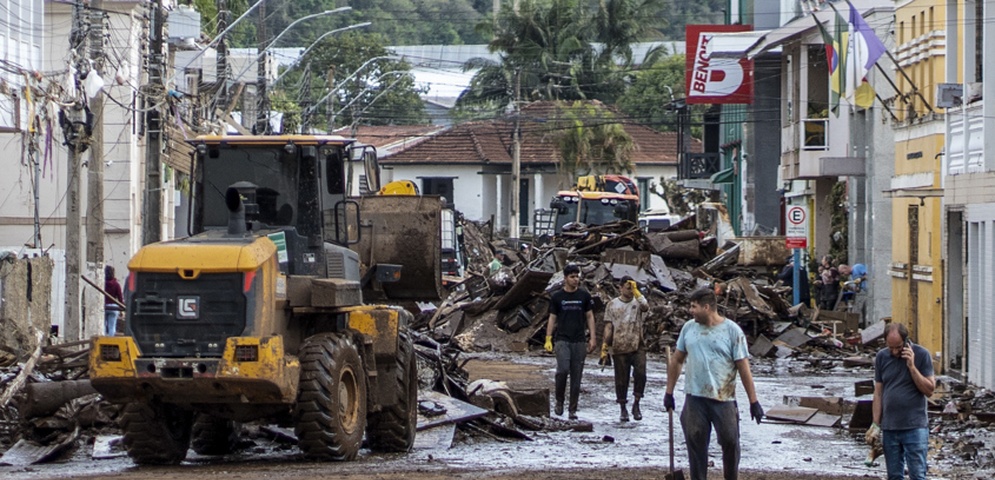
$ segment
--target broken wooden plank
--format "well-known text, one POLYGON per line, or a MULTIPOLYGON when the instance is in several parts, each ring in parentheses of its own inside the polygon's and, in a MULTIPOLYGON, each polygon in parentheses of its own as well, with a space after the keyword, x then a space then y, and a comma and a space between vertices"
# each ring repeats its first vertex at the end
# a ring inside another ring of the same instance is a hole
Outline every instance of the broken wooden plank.
POLYGON ((517 279, 509 291, 501 297, 494 308, 500 311, 508 309, 525 303, 534 297, 543 293, 553 275, 552 273, 533 270, 527 270, 524 275, 517 279))
POLYGON ((792 348, 797 348, 808 343, 812 338, 807 334, 805 329, 798 327, 787 330, 784 334, 777 337, 776 341, 782 342, 792 348))
POLYGON ((665 291, 676 291, 678 288, 673 276, 671 269, 667 266, 664 260, 659 255, 651 255, 650 260, 650 271, 656 276, 659 286, 665 291))
POLYGON ((94 443, 91 458, 99 460, 102 459, 108 459, 122 457, 128 455, 125 449, 122 441, 123 437, 119 435, 99 435, 94 439, 94 443))
POLYGON ((418 418, 417 431, 421 431, 435 426, 466 421, 481 417, 487 414, 487 410, 480 408, 468 403, 435 391, 423 391, 418 394, 419 401, 431 401, 444 408, 445 412, 439 415, 428 417, 419 412, 418 418))
POLYGON ((759 335, 750 347, 749 352, 754 357, 768 357, 775 349, 774 344, 763 335, 759 335))
POLYGON ((843 366, 847 368, 860 367, 873 367, 874 363, 874 359, 862 356, 851 356, 843 359, 843 366))
POLYGON ((862 380, 854 383, 855 392, 855 396, 861 396, 871 394, 873 394, 874 390, 874 380, 862 380))
POLYGON ((839 427, 843 418, 839 415, 834 415, 819 411, 803 424, 811 426, 828 427, 839 427))
POLYGON ((412 449, 415 451, 443 451, 451 448, 456 431, 456 423, 450 423, 433 427, 418 431, 412 449))
POLYGON ((881 320, 861 330, 861 342, 865 345, 869 344, 884 336, 884 332, 886 324, 885 320, 881 320))
POLYGON ((811 419, 819 410, 807 407, 778 405, 765 412, 765 417, 774 420, 778 420, 796 423, 804 423, 811 419))

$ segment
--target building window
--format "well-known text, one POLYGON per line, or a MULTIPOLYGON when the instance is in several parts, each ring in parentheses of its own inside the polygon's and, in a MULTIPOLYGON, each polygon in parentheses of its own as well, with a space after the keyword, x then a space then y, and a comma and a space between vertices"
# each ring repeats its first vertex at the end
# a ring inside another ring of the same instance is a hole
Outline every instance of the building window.
POLYGON ((421 191, 425 195, 438 195, 445 198, 447 208, 455 208, 453 179, 456 177, 420 177, 422 185, 421 191))

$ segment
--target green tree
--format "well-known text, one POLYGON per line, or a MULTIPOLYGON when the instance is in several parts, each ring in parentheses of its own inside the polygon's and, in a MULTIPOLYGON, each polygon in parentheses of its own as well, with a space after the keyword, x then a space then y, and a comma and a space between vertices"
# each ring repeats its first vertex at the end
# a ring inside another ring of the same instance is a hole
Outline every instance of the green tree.
POLYGON ((631 44, 654 34, 644 21, 660 4, 658 0, 602 0, 593 10, 580 0, 522 0, 516 12, 506 5, 495 20, 482 21, 478 26, 481 33, 491 38, 488 48, 499 55, 499 62, 473 58, 464 65, 464 70, 478 70, 469 87, 457 100, 457 116, 469 117, 501 111, 517 97, 526 102, 536 100, 575 100, 590 99, 613 103, 624 91, 633 62, 631 44))
POLYGON ((557 139, 561 160, 558 168, 571 184, 577 176, 590 175, 631 173, 633 169, 632 157, 635 147, 633 140, 612 112, 599 103, 583 102, 577 101, 567 107, 561 109, 555 125, 562 130, 557 139))
MULTIPOLYGON (((301 60, 300 64, 310 63, 314 75, 312 85, 325 85, 325 89, 315 88, 317 97, 328 95, 330 100, 316 107, 316 111, 322 113, 326 119, 333 118, 336 126, 355 124, 377 125, 429 123, 419 94, 420 90, 409 73, 411 68, 409 64, 385 58, 389 54, 380 35, 352 31, 327 37, 301 60)), ((287 89, 299 83, 301 72, 295 67, 277 87, 287 89)), ((326 122, 316 121, 317 126, 326 122)))
POLYGON ((680 54, 662 57, 652 64, 644 66, 634 74, 634 78, 631 85, 619 99, 617 105, 624 113, 642 123, 663 131, 676 131, 676 114, 670 107, 671 100, 684 98, 685 74, 685 56, 680 54))

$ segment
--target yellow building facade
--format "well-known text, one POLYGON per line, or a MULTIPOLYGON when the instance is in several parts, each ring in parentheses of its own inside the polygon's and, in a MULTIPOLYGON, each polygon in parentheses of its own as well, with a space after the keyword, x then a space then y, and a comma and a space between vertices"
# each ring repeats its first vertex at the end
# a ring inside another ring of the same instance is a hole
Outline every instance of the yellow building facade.
MULTIPOLYGON (((892 198, 892 259, 887 274, 892 277, 892 321, 905 324, 909 329, 913 340, 932 352, 942 352, 944 342, 943 216, 941 178, 945 139, 945 124, 943 112, 935 105, 937 85, 945 82, 946 26, 945 6, 932 0, 914 0, 897 4, 895 12, 895 58, 901 70, 895 69, 892 76, 899 92, 891 106, 896 117, 894 172, 889 193, 892 198)), ((888 86, 874 85, 879 93, 888 86)))

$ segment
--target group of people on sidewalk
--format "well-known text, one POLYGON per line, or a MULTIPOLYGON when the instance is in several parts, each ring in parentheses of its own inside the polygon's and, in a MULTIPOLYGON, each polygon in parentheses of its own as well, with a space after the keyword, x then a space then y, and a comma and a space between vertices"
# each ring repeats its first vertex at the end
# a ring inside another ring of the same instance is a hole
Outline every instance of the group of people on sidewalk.
MULTIPOLYGON (((676 411, 675 391, 678 379, 683 371, 685 396, 680 418, 689 458, 691 480, 706 480, 708 464, 708 449, 713 428, 721 448, 724 479, 737 479, 740 454, 739 408, 736 399, 736 378, 740 379, 748 399, 750 418, 760 424, 764 414, 754 385, 746 336, 740 326, 719 313, 716 294, 711 288, 700 288, 689 295, 691 319, 684 324, 677 340, 675 352, 668 359, 664 406, 667 411, 676 411)), ((935 383, 929 351, 911 342, 907 328, 901 324, 889 324, 886 329, 886 347, 875 356, 874 424, 868 432, 868 443, 880 436, 884 449, 889 480, 903 480, 906 467, 911 480, 925 479, 927 442, 926 397, 932 394, 935 383)), ((596 350, 594 304, 591 294, 581 287, 581 269, 576 265, 567 265, 563 271, 563 288, 551 294, 544 349, 556 356, 554 414, 563 415, 565 407, 570 419, 578 419, 578 404, 585 357, 596 350)), ((602 364, 613 364, 616 396, 622 422, 629 422, 628 389, 631 376, 633 385, 632 419, 639 421, 643 417, 639 402, 645 394, 647 365, 642 320, 650 307, 632 277, 622 277, 618 283, 619 295, 606 305, 601 353, 602 364)))

